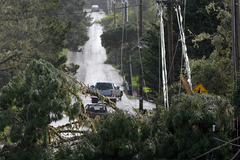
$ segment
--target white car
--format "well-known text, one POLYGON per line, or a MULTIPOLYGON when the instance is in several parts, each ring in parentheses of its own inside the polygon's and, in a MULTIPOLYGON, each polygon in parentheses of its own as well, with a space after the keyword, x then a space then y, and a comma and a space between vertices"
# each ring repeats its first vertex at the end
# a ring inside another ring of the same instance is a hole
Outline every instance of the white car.
MULTIPOLYGON (((121 100, 121 98, 123 94, 124 93, 120 90, 119 86, 115 85, 114 83, 108 82, 97 82, 95 86, 93 87, 92 85, 91 87, 94 91, 98 90, 99 93, 103 95, 108 97, 115 102, 116 102, 116 98, 117 99, 121 100)), ((94 103, 97 103, 98 99, 94 98, 96 99, 92 99, 93 104, 94 103)))
POLYGON ((92 5, 91 10, 93 12, 98 12, 99 10, 99 6, 97 5, 92 5))

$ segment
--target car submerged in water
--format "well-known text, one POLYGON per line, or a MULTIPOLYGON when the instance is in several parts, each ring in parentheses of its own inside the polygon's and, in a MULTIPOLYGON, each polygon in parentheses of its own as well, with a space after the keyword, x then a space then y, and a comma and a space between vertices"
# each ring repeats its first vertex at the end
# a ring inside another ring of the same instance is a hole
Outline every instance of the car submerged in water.
POLYGON ((99 10, 99 6, 97 5, 92 5, 91 10, 93 12, 98 12, 99 10))

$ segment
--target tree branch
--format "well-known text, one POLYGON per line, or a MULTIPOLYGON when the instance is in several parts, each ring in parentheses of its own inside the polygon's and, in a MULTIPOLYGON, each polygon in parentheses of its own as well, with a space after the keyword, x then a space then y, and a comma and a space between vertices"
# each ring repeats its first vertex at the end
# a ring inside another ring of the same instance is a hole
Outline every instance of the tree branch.
POLYGON ((72 130, 64 130, 62 131, 58 131, 58 133, 69 133, 67 132, 74 133, 81 133, 81 134, 86 132, 86 131, 72 130))
POLYGON ((24 53, 17 54, 17 53, 9 57, 1 62, 0 61, 0 65, 1 65, 14 58, 14 57, 18 57, 22 55, 24 53))
POLYGON ((11 68, 1 69, 0 68, 0 72, 6 71, 16 68, 14 67, 9 67, 11 68))

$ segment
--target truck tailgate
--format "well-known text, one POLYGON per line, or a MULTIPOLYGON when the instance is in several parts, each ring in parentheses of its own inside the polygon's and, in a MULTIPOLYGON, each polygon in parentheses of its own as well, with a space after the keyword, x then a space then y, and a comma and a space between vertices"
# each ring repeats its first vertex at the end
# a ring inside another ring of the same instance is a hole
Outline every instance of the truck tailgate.
POLYGON ((98 90, 99 93, 105 96, 109 96, 107 97, 112 96, 111 93, 112 93, 112 89, 108 89, 106 90, 98 90))

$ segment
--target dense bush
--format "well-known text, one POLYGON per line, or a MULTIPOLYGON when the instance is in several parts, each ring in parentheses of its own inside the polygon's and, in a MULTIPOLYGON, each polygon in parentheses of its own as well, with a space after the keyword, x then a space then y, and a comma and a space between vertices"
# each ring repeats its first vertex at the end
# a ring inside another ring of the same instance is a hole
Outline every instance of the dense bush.
MULTIPOLYGON (((221 97, 202 94, 202 95, 191 96, 183 94, 172 98, 172 102, 169 113, 160 108, 153 119, 151 121, 146 117, 138 116, 136 117, 126 112, 120 110, 103 116, 99 121, 97 127, 97 133, 89 133, 84 135, 83 138, 82 143, 79 143, 77 147, 70 151, 70 147, 62 147, 55 158, 68 159, 105 159, 113 160, 116 159, 132 159, 136 160, 153 159, 175 159, 184 160, 193 158, 211 149, 212 147, 212 125, 216 125, 215 137, 227 141, 229 140, 232 132, 232 126, 233 108, 227 100, 221 97)), ((233 156, 231 153, 232 147, 228 145, 220 149, 215 151, 215 158, 228 159, 233 156)), ((211 153, 199 159, 210 159, 211 153)), ((220 146, 223 142, 215 142, 215 146, 220 146)))

